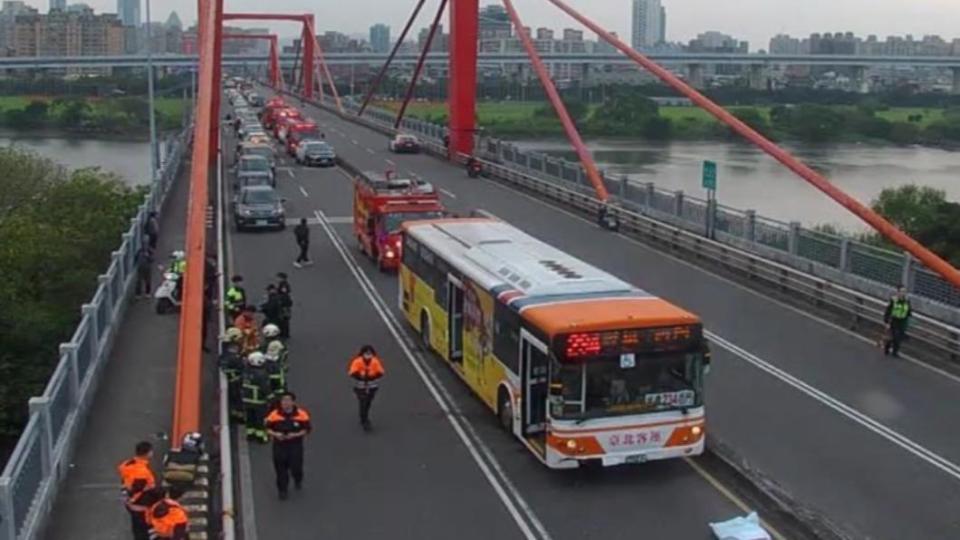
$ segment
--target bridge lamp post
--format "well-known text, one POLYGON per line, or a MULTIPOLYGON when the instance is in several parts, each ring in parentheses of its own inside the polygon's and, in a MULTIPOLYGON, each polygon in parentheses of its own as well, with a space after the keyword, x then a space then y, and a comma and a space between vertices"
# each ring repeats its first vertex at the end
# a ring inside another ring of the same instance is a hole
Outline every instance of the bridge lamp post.
POLYGON ((146 0, 145 4, 146 18, 147 22, 146 27, 146 34, 147 48, 146 52, 147 60, 147 75, 149 118, 150 140, 150 154, 151 176, 152 183, 158 180, 158 153, 155 110, 154 81, 154 72, 152 48, 152 23, 150 5, 150 0, 146 0))

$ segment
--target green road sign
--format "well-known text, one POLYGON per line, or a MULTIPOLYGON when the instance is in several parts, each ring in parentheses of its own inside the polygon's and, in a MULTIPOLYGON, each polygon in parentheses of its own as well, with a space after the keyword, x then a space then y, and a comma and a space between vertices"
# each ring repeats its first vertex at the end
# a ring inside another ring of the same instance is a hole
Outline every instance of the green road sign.
POLYGON ((707 160, 703 161, 702 182, 703 188, 710 190, 716 190, 717 184, 717 166, 715 162, 707 160))

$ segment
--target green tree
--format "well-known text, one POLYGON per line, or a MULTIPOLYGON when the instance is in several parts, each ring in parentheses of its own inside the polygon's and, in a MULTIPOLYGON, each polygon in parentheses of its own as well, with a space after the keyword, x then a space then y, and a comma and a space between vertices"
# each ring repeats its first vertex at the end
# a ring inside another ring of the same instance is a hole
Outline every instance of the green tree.
MULTIPOLYGON (((581 122, 589 115, 589 108, 587 104, 579 100, 563 100, 564 105, 575 124, 581 122)), ((559 119, 552 105, 548 103, 537 108, 534 112, 534 117, 545 118, 559 119)))
POLYGON ((142 191, 131 189, 114 176, 95 169, 84 169, 68 173, 62 168, 29 152, 8 148, 0 152, 0 171, 18 171, 14 174, 0 174, 0 281, 0 375, 4 383, 0 388, 0 433, 11 435, 21 429, 26 417, 27 398, 41 392, 58 359, 57 344, 67 340, 79 319, 81 304, 89 300, 97 286, 97 275, 102 273, 143 197, 142 191))
POLYGON ((817 142, 833 140, 843 132, 844 124, 844 115, 830 107, 822 105, 804 104, 795 108, 792 112, 789 124, 785 126, 790 133, 805 141, 817 142))
POLYGON ((934 228, 937 224, 937 211, 946 201, 945 191, 925 186, 910 184, 894 188, 884 189, 872 203, 872 208, 910 236, 915 236, 924 231, 934 228))
POLYGON ((893 142, 899 144, 913 144, 919 141, 921 129, 916 124, 905 122, 892 122, 888 139, 893 142))
POLYGON ((591 119, 599 123, 611 126, 634 128, 641 126, 648 118, 659 116, 659 109, 657 103, 637 92, 622 91, 615 94, 597 108, 591 119))

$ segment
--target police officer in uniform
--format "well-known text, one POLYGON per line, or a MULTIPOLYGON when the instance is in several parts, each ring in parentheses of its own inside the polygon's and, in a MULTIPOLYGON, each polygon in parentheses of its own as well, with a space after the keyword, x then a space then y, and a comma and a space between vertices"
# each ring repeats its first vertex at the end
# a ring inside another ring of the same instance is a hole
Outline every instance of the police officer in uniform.
POLYGON ((265 420, 266 430, 273 442, 273 461, 276 474, 276 482, 280 500, 286 500, 288 496, 289 477, 293 477, 295 489, 301 489, 303 480, 303 439, 311 430, 310 414, 295 403, 296 397, 292 392, 286 391, 282 393, 278 407, 272 410, 265 420))
POLYGON ((911 306, 904 287, 900 286, 897 290, 896 294, 891 298, 886 308, 884 316, 884 320, 888 327, 888 333, 884 342, 884 351, 887 355, 891 354, 895 357, 898 357, 901 343, 906 334, 909 319, 912 314, 911 306))
POLYGON ((243 281, 243 277, 239 275, 234 275, 231 279, 231 284, 226 293, 224 299, 224 307, 229 321, 234 320, 240 313, 243 307, 247 302, 246 292, 242 285, 243 281))

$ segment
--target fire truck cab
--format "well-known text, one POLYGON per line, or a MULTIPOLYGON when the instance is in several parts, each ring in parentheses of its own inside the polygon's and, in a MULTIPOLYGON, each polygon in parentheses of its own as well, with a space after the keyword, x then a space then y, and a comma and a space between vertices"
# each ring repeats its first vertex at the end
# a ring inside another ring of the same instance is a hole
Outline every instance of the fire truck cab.
POLYGON ((436 190, 429 183, 407 178, 398 178, 390 171, 385 173, 373 172, 363 172, 354 179, 354 228, 360 250, 374 260, 381 271, 398 269, 402 250, 401 241, 401 226, 403 222, 443 217, 444 210, 436 190))

